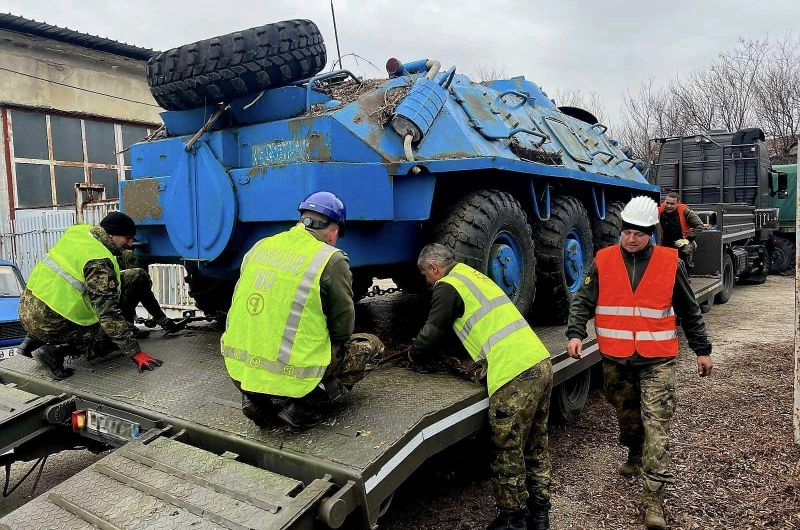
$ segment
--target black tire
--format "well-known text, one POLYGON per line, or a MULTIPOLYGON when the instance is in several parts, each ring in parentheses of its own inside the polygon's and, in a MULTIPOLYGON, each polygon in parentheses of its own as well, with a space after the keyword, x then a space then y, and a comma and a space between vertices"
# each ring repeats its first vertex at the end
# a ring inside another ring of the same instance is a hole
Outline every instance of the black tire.
MULTIPOLYGON (((509 193, 496 190, 479 190, 468 194, 452 206, 432 230, 432 239, 452 249, 456 255, 456 259, 490 276, 489 263, 493 245, 502 237, 512 236, 517 246, 520 265, 519 286, 509 296, 523 315, 527 315, 533 303, 536 285, 535 274, 536 258, 530 226, 526 215, 519 202, 509 193)), ((502 282, 496 282, 503 288, 502 282)))
POLYGON ((315 24, 308 20, 290 20, 248 29, 186 45, 160 53, 149 59, 146 69, 148 82, 152 95, 160 106, 168 110, 186 110, 233 99, 273 87, 278 87, 313 76, 324 68, 326 61, 326 51, 323 38, 315 24))
POLYGON ((626 203, 619 201, 615 201, 606 204, 606 217, 604 221, 597 218, 592 218, 592 232, 594 249, 595 253, 601 249, 616 244, 619 240, 622 223, 621 213, 626 203))
POLYGON ((373 275, 369 272, 363 272, 359 270, 354 270, 352 273, 352 278, 353 298, 355 302, 365 297, 370 287, 372 286, 374 279, 373 275))
POLYGON ((202 311, 206 316, 216 316, 222 323, 229 309, 233 296, 235 285, 235 281, 211 278, 203 276, 199 272, 187 268, 187 274, 186 278, 189 288, 189 296, 193 298, 196 307, 202 311))
POLYGON ((716 294, 714 301, 718 304, 724 304, 728 302, 732 294, 735 283, 735 273, 733 264, 733 260, 730 254, 726 253, 723 258, 723 268, 722 272, 723 290, 716 294))
POLYGON ((534 307, 534 313, 539 322, 558 325, 566 322, 573 293, 579 285, 593 258, 593 242, 592 231, 586 210, 577 198, 570 196, 557 197, 552 203, 550 220, 540 221, 534 228, 534 238, 537 250, 537 302, 534 307), (582 248, 582 260, 578 260, 581 270, 572 270, 572 278, 568 279, 568 274, 565 268, 565 245, 570 234, 575 234, 580 240, 582 248))
POLYGON ((796 248, 795 243, 787 239, 777 237, 774 241, 770 257, 770 267, 769 272, 772 274, 780 274, 785 272, 794 268, 795 264, 795 254, 796 248))
POLYGON ((557 424, 566 424, 575 420, 580 414, 587 401, 591 383, 591 374, 592 370, 587 369, 560 384, 553 389, 551 399, 550 416, 553 422, 557 424))

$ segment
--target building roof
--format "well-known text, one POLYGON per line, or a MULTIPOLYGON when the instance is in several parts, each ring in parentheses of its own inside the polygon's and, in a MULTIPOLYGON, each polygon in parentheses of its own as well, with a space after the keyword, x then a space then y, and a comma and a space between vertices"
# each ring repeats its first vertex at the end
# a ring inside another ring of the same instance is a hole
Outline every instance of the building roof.
POLYGON ((8 30, 49 39, 90 49, 139 60, 146 60, 160 52, 105 38, 76 31, 68 28, 63 28, 14 15, 9 13, 5 14, 0 13, 0 29, 8 30))

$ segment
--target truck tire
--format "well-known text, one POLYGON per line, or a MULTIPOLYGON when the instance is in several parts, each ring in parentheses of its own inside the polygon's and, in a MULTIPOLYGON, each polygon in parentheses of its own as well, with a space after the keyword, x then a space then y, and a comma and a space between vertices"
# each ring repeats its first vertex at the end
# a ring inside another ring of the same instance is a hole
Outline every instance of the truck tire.
POLYGON ((451 248, 458 260, 486 274, 506 292, 523 315, 527 315, 533 303, 536 283, 535 276, 536 257, 528 219, 519 202, 509 193, 496 190, 479 190, 468 194, 451 207, 440 222, 435 225, 432 232, 433 240, 451 248))
POLYGON ((732 257, 727 252, 723 258, 723 268, 722 272, 723 290, 716 294, 714 301, 718 304, 724 304, 728 302, 732 294, 735 283, 735 272, 732 257))
POLYGON ((592 370, 587 369, 556 386, 553 390, 551 398, 550 416, 554 423, 563 425, 573 421, 579 416, 587 401, 591 382, 591 374, 592 370))
POLYGON ((606 210, 606 217, 603 221, 597 218, 592 218, 592 232, 594 249, 595 253, 602 248, 616 244, 619 240, 622 223, 621 213, 626 203, 619 201, 615 201, 607 203, 606 210))
POLYGON ((326 48, 318 28, 312 21, 299 19, 264 25, 193 43, 160 53, 149 59, 146 68, 148 84, 155 101, 166 110, 185 110, 226 101, 269 88, 278 87, 313 76, 324 68, 326 61, 326 48))
POLYGON ((570 196, 560 196, 553 201, 549 220, 539 222, 534 228, 534 238, 537 249, 537 290, 539 294, 534 309, 535 315, 541 323, 560 325, 566 321, 572 296, 581 284, 593 258, 593 242, 592 231, 586 210, 577 198, 570 196))
POLYGON ((780 274, 785 272, 794 268, 795 262, 795 254, 796 248, 794 243, 787 239, 781 238, 775 238, 770 256, 770 268, 769 272, 773 274, 780 274))

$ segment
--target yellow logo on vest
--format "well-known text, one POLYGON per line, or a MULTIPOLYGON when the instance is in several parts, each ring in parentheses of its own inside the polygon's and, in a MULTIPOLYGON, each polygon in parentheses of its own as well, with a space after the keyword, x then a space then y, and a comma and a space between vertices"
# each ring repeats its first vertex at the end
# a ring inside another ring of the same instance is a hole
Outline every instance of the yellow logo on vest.
POLYGON ((584 285, 588 285, 590 284, 592 280, 590 276, 586 275, 584 279, 584 285))
POLYGON ((290 365, 288 365, 283 368, 283 373, 286 375, 290 376, 294 375, 294 368, 290 365))
POLYGON ((256 316, 262 312, 264 308, 264 301, 262 295, 255 293, 249 296, 247 300, 247 310, 252 316, 256 316))
POLYGON ((250 357, 248 361, 248 365, 252 368, 256 368, 260 367, 261 363, 261 359, 257 357, 250 357))

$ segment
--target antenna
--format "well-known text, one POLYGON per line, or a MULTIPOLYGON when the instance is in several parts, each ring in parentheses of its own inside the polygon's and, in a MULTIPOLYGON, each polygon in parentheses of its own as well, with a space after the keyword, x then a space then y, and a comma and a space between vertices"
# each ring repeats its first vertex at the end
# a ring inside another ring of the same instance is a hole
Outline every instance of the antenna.
POLYGON ((343 68, 342 62, 342 58, 340 50, 336 20, 333 0, 331 0, 330 4, 331 6, 331 10, 334 29, 336 45, 339 65, 340 68, 343 68))

